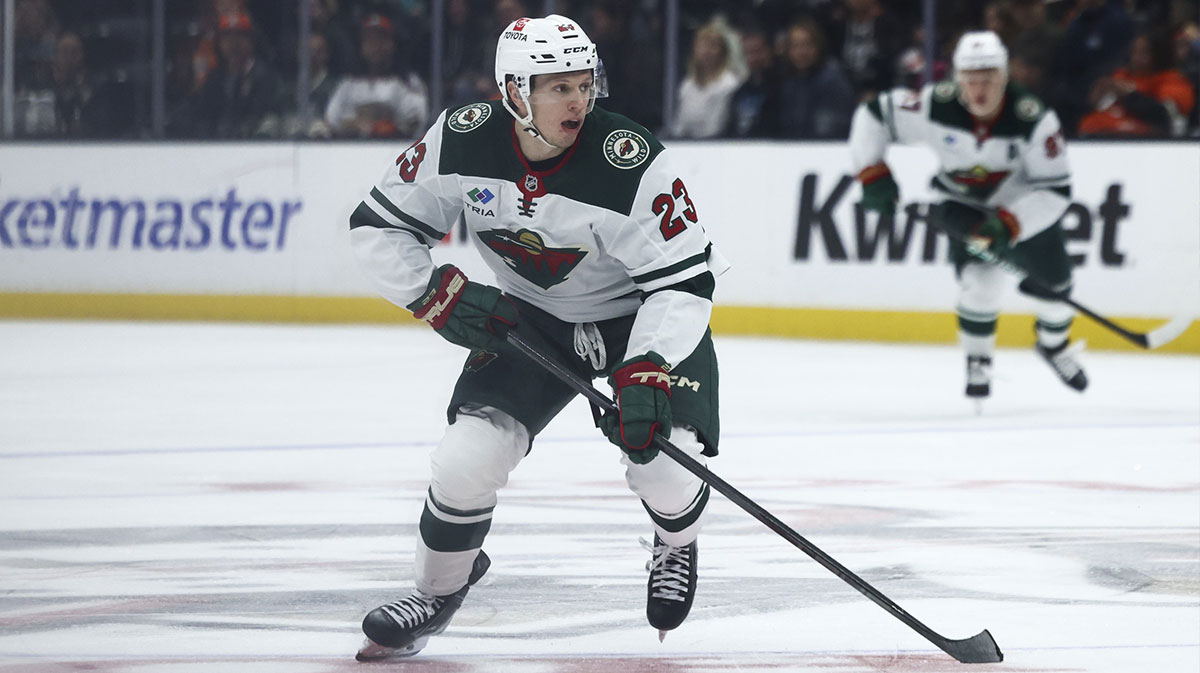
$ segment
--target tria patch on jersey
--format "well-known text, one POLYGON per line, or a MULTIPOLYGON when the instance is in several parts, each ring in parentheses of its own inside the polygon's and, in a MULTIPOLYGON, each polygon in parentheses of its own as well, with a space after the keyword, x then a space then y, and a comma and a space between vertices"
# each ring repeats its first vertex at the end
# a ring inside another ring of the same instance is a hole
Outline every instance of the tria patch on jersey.
POLYGON ((448 126, 456 132, 464 133, 473 130, 483 124, 491 114, 491 107, 483 103, 475 103, 461 108, 449 115, 448 126))
POLYGON ((539 233, 526 229, 515 232, 502 229, 494 229, 477 232, 482 242, 519 275, 542 289, 548 289, 566 280, 569 274, 588 253, 579 247, 562 248, 547 247, 539 233))
POLYGON ((637 133, 627 130, 621 129, 612 132, 607 136, 603 144, 603 152, 606 159, 614 166, 621 169, 630 169, 643 163, 649 157, 650 149, 648 142, 637 133))
POLYGON ((499 189, 497 185, 473 184, 463 184, 464 194, 464 206, 470 211, 479 216, 492 218, 496 217, 496 208, 499 202, 497 200, 499 189))

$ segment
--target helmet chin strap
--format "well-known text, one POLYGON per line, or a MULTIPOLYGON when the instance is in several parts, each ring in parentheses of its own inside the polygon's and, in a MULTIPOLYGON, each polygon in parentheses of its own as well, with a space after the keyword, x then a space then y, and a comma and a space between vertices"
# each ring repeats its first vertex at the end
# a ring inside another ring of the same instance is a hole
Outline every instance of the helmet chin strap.
POLYGON ((520 99, 525 104, 527 111, 524 116, 519 116, 516 112, 515 107, 510 104, 507 95, 503 100, 504 105, 520 125, 521 130, 536 138, 548 147, 554 149, 560 149, 545 139, 544 134, 536 126, 533 122, 532 108, 530 102, 526 99, 520 99))
POLYGON ((561 149, 546 140, 544 136, 531 121, 525 123, 522 119, 517 121, 521 124, 521 130, 536 138, 548 147, 555 149, 561 149))

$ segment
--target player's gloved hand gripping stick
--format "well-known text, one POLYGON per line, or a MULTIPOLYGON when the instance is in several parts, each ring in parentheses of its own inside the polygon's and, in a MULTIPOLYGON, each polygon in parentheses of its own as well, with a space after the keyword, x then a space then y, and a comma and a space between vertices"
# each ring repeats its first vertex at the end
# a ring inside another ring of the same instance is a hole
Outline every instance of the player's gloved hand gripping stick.
MULTIPOLYGON (((1003 661, 1003 656, 989 632, 985 630, 970 638, 959 640, 947 639, 923 624, 872 586, 836 561, 763 508, 678 448, 660 434, 651 433, 651 441, 654 446, 792 544, 868 598, 951 656, 962 663, 991 663, 1003 661)), ((507 331, 506 341, 610 415, 620 413, 617 404, 565 367, 530 344, 515 331, 507 331)))
POLYGON ((442 336, 452 343, 474 350, 494 350, 503 340, 503 333, 517 324, 518 312, 516 305, 497 288, 470 281, 457 267, 448 264, 435 268, 425 293, 407 307, 415 317, 428 323, 442 336))
POLYGON ((893 214, 899 199, 899 188, 887 164, 883 162, 879 162, 862 170, 857 176, 862 184, 862 205, 864 209, 877 211, 882 213, 893 214))
POLYGON ((645 355, 631 358, 619 364, 608 379, 616 394, 616 410, 605 414, 600 421, 600 426, 611 441, 624 451, 632 462, 642 465, 649 462, 660 452, 652 440, 656 433, 668 439, 671 431, 670 380, 665 360, 655 352, 651 351, 645 355))

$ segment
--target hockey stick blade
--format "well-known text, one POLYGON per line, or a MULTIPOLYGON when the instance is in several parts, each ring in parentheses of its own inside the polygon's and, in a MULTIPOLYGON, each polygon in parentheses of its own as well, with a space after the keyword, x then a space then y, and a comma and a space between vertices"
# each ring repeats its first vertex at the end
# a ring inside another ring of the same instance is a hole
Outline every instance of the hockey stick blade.
POLYGON ((1146 335, 1147 348, 1154 349, 1166 344, 1174 340, 1183 334, 1194 322, 1195 316, 1189 314, 1177 316, 1173 318, 1163 325, 1150 332, 1146 335))
POLYGON ((961 663, 998 663, 1003 661, 1003 654, 987 629, 967 639, 955 640, 941 639, 944 642, 930 641, 961 663))
MULTIPOLYGON (((937 633, 915 618, 881 592, 841 564, 730 484, 657 433, 653 441, 658 449, 779 535, 876 604, 961 663, 991 663, 1003 661, 1003 655, 987 630, 967 639, 951 640, 937 633)), ((615 403, 573 372, 529 343, 514 331, 508 331, 506 335, 507 342, 560 380, 603 410, 611 412, 618 410, 615 403)))

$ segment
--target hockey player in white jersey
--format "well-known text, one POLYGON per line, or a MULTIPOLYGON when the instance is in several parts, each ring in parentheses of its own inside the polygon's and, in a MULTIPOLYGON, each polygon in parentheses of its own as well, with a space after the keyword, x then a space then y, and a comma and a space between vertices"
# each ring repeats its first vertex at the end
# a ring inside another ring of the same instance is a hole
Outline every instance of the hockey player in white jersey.
POLYGON ((853 118, 849 142, 854 166, 862 185, 862 207, 893 214, 900 191, 883 158, 890 143, 926 145, 936 153, 940 167, 931 184, 941 198, 930 214, 940 226, 958 235, 950 243, 959 286, 957 310, 960 340, 967 355, 967 396, 979 401, 990 395, 993 350, 1004 281, 1004 269, 987 259, 1009 260, 1031 273, 1018 287, 1037 300, 1036 349, 1066 385, 1083 392, 1088 380, 1068 342, 1074 311, 1052 294, 1071 291, 1071 266, 1059 220, 1070 203, 1070 173, 1058 116, 1031 93, 1007 81, 1007 51, 995 32, 984 31, 964 33, 953 55, 954 78, 916 91, 901 89, 885 92, 859 106, 853 118))
POLYGON ((497 494, 545 426, 576 394, 508 344, 502 334, 511 327, 586 379, 608 377, 620 411, 596 420, 620 450, 628 486, 641 500, 654 529, 647 587, 647 619, 662 634, 680 625, 690 610, 696 586, 697 538, 710 487, 669 458, 658 456, 651 437, 659 432, 699 461, 718 452, 717 363, 708 327, 716 276, 726 268, 703 230, 700 208, 659 142, 644 127, 593 106, 606 89, 597 48, 574 20, 553 15, 512 22, 498 39, 495 73, 502 99, 445 111, 426 134, 398 157, 351 216, 351 242, 360 265, 384 297, 428 323, 446 339, 470 350, 447 410, 449 425, 431 457, 432 479, 420 518, 413 594, 369 612, 362 624, 367 640, 357 658, 365 660, 416 654, 431 636, 441 632, 490 562, 481 548, 490 526, 497 494), (462 219, 473 244, 495 275, 498 288, 476 283, 452 265, 434 265, 430 249, 462 219))

